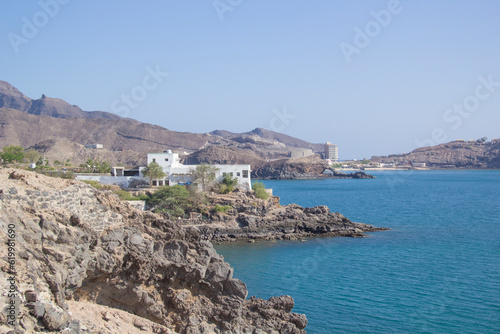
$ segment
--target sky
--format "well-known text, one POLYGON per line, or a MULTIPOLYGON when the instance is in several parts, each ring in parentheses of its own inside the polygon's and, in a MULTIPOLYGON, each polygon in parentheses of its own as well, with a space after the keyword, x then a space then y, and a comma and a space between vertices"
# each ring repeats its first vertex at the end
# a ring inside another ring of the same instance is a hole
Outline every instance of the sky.
POLYGON ((40 98, 42 94, 62 99, 87 111, 102 110, 165 127, 172 130, 202 133, 220 129, 236 132, 246 132, 258 127, 269 129, 315 143, 331 142, 338 145, 340 160, 408 152, 420 147, 461 139, 500 138, 500 0, 388 0, 315 0, 145 0, 141 1, 53 0, 0 0, 0 79, 9 82, 30 98, 40 98))

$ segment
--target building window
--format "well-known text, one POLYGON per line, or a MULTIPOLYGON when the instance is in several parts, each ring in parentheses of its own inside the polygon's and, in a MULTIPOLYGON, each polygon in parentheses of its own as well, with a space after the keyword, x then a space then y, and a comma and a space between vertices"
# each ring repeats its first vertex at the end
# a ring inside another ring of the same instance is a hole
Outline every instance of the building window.
POLYGON ((231 172, 229 173, 231 177, 233 176, 233 172, 231 172))
POLYGON ((236 174, 239 178, 240 176, 240 172, 237 172, 236 174))
POLYGON ((165 158, 165 161, 168 162, 168 158, 165 158))
POLYGON ((223 172, 223 173, 224 178, 227 174, 226 172, 223 172))
POLYGON ((248 170, 243 170, 242 172, 243 178, 248 178, 248 170))
POLYGON ((153 157, 152 162, 156 162, 156 159, 154 158, 153 157))

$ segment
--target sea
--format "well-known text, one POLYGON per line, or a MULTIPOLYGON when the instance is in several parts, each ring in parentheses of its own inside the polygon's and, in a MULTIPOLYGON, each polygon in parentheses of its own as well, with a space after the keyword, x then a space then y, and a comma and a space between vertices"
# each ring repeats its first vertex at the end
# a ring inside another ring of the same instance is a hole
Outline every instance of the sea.
POLYGON ((388 171, 372 172, 376 179, 278 180, 261 181, 285 204, 295 203, 304 206, 327 205, 331 211, 339 212, 353 221, 391 228, 390 230, 370 233, 367 238, 310 238, 297 241, 287 241, 223 244, 215 247, 234 268, 234 276, 247 284, 249 295, 265 299, 280 295, 291 295, 295 301, 293 312, 306 314, 308 319, 307 332, 313 334, 318 333, 500 333, 500 171, 452 170, 448 171, 388 171))

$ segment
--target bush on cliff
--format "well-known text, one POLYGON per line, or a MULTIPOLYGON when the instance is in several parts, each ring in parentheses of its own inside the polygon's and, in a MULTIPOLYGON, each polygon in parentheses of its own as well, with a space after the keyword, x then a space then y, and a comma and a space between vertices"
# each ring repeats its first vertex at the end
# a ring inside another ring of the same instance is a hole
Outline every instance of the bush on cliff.
POLYGON ((255 181, 252 186, 252 190, 254 190, 255 194, 256 197, 260 199, 266 199, 270 196, 269 195, 265 190, 265 188, 264 184, 258 181, 255 181))
POLYGON ((21 162, 22 162, 25 156, 24 149, 20 146, 8 145, 10 146, 5 146, 0 154, 0 158, 2 159, 4 163, 21 162))
POLYGON ((214 208, 214 212, 219 213, 223 213, 227 212, 227 211, 232 209, 232 206, 226 205, 222 206, 217 204, 214 208))
POLYGON ((113 192, 119 196, 121 200, 130 201, 146 200, 146 202, 149 198, 148 196, 144 194, 140 194, 139 196, 133 196, 130 192, 120 189, 116 190, 113 190, 113 192))
POLYGON ((205 201, 205 195, 199 192, 191 191, 180 185, 176 185, 172 186, 165 186, 161 187, 148 199, 148 203, 154 212, 168 212, 171 216, 178 217, 183 217, 190 212, 200 212, 201 208, 205 201))
POLYGON ((233 179, 230 175, 226 175, 223 179, 222 182, 219 187, 219 193, 224 194, 225 194, 229 193, 233 191, 235 186, 238 184, 238 180, 235 176, 233 179))

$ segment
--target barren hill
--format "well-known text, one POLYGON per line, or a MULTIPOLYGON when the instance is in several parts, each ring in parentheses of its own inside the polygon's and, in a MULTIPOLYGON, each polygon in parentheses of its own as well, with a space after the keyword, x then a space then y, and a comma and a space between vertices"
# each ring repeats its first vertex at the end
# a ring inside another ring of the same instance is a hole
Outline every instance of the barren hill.
MULTIPOLYGON (((87 112, 60 99, 43 97, 34 101, 5 81, 0 81, 0 148, 7 145, 19 145, 25 148, 34 148, 44 153, 50 152, 50 157, 59 160, 72 159, 73 163, 84 161, 86 156, 95 155, 104 157, 113 164, 120 163, 130 166, 144 164, 147 153, 164 151, 169 149, 181 153, 191 153, 211 147, 212 156, 227 155, 228 147, 232 152, 232 160, 259 165, 263 161, 271 159, 284 159, 300 156, 307 156, 322 150, 322 145, 309 143, 299 139, 260 128, 241 134, 220 130, 204 134, 172 131, 163 127, 138 121, 99 111, 87 112), (85 152, 83 145, 102 144, 104 149, 99 152, 85 152)), ((207 162, 215 162, 215 160, 207 160, 210 156, 204 150, 191 159, 207 162)))
POLYGON ((438 168, 474 168, 478 169, 489 168, 500 168, 500 140, 493 140, 489 142, 479 141, 455 141, 439 145, 419 148, 411 152, 406 154, 383 156, 375 156, 371 159, 376 162, 391 163, 426 163, 427 166, 438 168))
POLYGON ((229 131, 219 130, 213 131, 212 134, 216 134, 226 138, 233 138, 257 136, 264 139, 273 140, 284 144, 289 147, 308 148, 316 152, 322 152, 324 149, 324 144, 313 144, 303 140, 280 133, 265 129, 261 128, 256 128, 251 131, 240 134, 228 132, 229 131))

